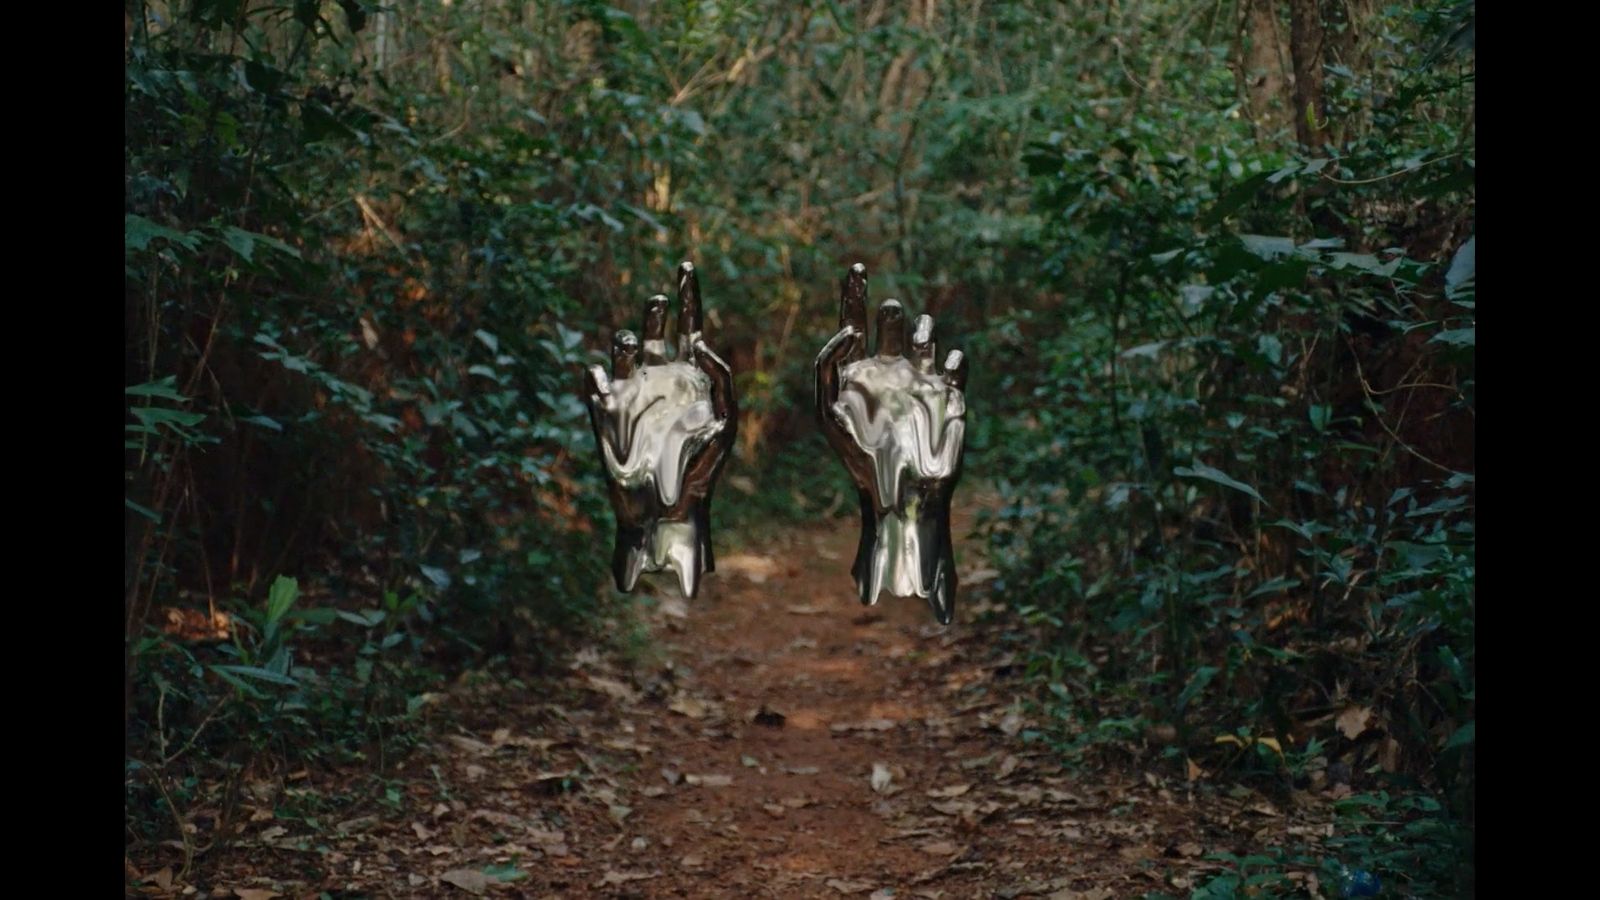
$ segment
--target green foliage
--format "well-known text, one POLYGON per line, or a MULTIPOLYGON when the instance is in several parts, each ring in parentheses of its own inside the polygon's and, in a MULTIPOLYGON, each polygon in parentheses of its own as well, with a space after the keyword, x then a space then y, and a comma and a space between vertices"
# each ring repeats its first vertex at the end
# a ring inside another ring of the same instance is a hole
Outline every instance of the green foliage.
MULTIPOLYGON (((1404 66, 1339 75, 1330 108, 1368 119, 1316 154, 1252 140, 1217 93, 1199 49, 1189 85, 1119 117, 1088 117, 1064 98, 1051 117, 1063 126, 1031 146, 1027 159, 1044 225, 1039 240, 1059 303, 1015 312, 990 330, 984 356, 1001 374, 990 402, 1005 400, 984 461, 1006 500, 988 523, 1004 575, 996 589, 1051 638, 1030 663, 1059 747, 1140 753, 1155 725, 1171 725, 1177 737, 1162 753, 1267 782, 1304 779, 1307 760, 1339 757, 1375 778, 1383 769, 1449 798, 1423 815, 1424 825, 1384 835, 1420 860, 1429 828, 1454 835, 1455 821, 1471 821, 1475 554, 1471 431, 1474 402, 1472 188, 1470 74, 1421 60, 1440 19, 1391 11, 1377 24, 1404 66), (1352 707, 1373 713, 1360 742, 1335 730, 1335 716, 1352 707)), ((1280 877, 1243 868, 1212 886, 1225 894, 1280 877)), ((1393 865, 1449 893, 1454 853, 1442 870, 1393 865)))

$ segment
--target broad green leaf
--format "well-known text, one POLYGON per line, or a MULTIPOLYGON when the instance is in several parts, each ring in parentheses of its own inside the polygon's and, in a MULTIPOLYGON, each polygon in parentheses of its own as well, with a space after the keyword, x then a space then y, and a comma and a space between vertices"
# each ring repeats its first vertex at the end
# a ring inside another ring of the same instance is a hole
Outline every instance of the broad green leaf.
POLYGON ((357 613, 341 610, 337 613, 338 617, 363 627, 373 627, 381 623, 386 617, 386 613, 381 610, 371 609, 373 610, 363 610, 357 613))
POLYGON ((298 597, 298 584, 296 579, 280 575, 274 581, 269 591, 267 611, 267 622, 272 623, 281 619, 298 597))
POLYGON ((244 417, 240 421, 260 426, 273 431, 281 432, 284 430, 282 424, 271 418, 264 415, 257 414, 252 416, 244 417))
POLYGON ((277 673, 261 667, 238 665, 211 665, 210 669, 221 675, 235 675, 271 683, 289 686, 298 686, 298 681, 291 677, 277 673))
POLYGON ((212 665, 210 670, 234 687, 252 698, 261 699, 264 695, 253 686, 229 670, 236 667, 212 665))
POLYGON ((285 615, 285 621, 299 621, 314 625, 325 625, 337 620, 339 611, 331 608, 322 607, 297 610, 292 610, 285 615))
POLYGON ((1291 238, 1246 234, 1239 236, 1239 240, 1247 251, 1258 257, 1269 261, 1287 257, 1295 252, 1295 244, 1291 238))
POLYGON ((433 584, 442 589, 450 587, 451 582, 450 575, 443 569, 436 567, 424 565, 420 565, 419 568, 423 575, 429 579, 433 584))
POLYGON ((206 417, 202 414, 159 407, 135 407, 129 411, 144 424, 152 428, 164 425, 180 429, 188 428, 203 422, 206 417))
POLYGON ((1204 479, 1242 492, 1265 504, 1266 502, 1256 490, 1249 485, 1237 480, 1214 468, 1198 462, 1194 467, 1174 467, 1173 474, 1179 477, 1191 477, 1204 479))
POLYGON ((1450 749, 1475 743, 1475 720, 1468 722, 1459 728, 1448 740, 1443 749, 1450 749))
POLYGON ((1446 274, 1446 296, 1453 299, 1458 295, 1470 291, 1475 280, 1475 236, 1468 239, 1456 253, 1446 274))
POLYGON ((162 520, 160 514, 152 510, 129 499, 125 498, 125 506, 159 524, 162 520))
POLYGON ((222 238, 225 244, 246 262, 252 261, 255 243, 252 233, 236 227, 229 226, 222 230, 222 238))
POLYGON ((159 380, 125 388, 125 395, 130 396, 152 397, 170 400, 181 403, 189 399, 176 390, 175 381, 175 376, 168 376, 159 380))
POLYGON ((1209 683, 1218 673, 1220 669, 1213 666, 1199 666, 1194 672, 1176 700, 1176 708, 1180 713, 1187 708, 1194 699, 1201 694, 1209 683))
POLYGON ((1274 334, 1263 334, 1258 337, 1257 344, 1257 349, 1260 354, 1275 366, 1283 364, 1283 349, 1281 340, 1274 334))
POLYGON ((159 238, 192 250, 199 243, 199 238, 190 232, 179 231, 156 223, 142 216, 125 214, 125 251, 141 251, 146 249, 151 241, 159 238))
POLYGON ((1309 407, 1308 415, 1313 428, 1320 433, 1326 430, 1330 420, 1331 412, 1331 407, 1320 404, 1313 404, 1309 407))

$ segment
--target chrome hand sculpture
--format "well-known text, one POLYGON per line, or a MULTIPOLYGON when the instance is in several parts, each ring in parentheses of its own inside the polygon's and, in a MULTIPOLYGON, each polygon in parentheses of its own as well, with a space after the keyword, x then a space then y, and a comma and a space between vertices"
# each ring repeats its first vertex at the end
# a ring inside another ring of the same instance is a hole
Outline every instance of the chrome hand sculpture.
POLYGON ((816 409, 824 435, 849 472, 859 493, 863 528, 852 572, 862 604, 873 606, 884 589, 896 596, 925 598, 941 625, 951 623, 957 583, 949 521, 952 494, 961 473, 965 422, 964 388, 968 373, 963 353, 952 350, 940 369, 935 362, 934 320, 920 315, 912 329, 908 359, 905 314, 898 300, 886 300, 878 309, 876 355, 866 355, 866 273, 863 265, 853 265, 843 281, 839 330, 816 359, 816 409))
POLYGON ((628 330, 619 331, 613 340, 611 377, 597 364, 586 371, 584 390, 618 525, 612 572, 619 590, 631 593, 642 573, 673 571, 685 597, 695 597, 702 574, 714 571, 709 512, 713 488, 736 434, 737 412, 730 367, 707 347, 702 337, 702 311, 698 282, 692 262, 679 265, 677 289, 680 307, 675 360, 666 358, 667 297, 658 294, 646 302, 643 344, 628 330))

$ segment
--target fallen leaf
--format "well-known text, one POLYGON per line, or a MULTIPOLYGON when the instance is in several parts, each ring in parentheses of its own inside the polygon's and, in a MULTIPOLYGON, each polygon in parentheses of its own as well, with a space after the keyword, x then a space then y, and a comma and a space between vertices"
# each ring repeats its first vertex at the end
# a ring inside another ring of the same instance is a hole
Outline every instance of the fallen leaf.
POLYGON ((896 895, 893 889, 885 888, 873 892, 870 896, 868 900, 892 900, 896 895))
POLYGON ((704 858, 695 854, 686 854, 680 860, 680 866, 684 868, 697 868, 704 865, 704 858))
POLYGON ((463 735, 449 735, 448 739, 461 749, 480 755, 487 755, 493 751, 493 747, 483 742, 471 737, 463 735))
POLYGON ((1393 774, 1399 770, 1399 760, 1401 748, 1398 741, 1392 737, 1387 737, 1379 747, 1377 757, 1380 768, 1386 773, 1393 774))
POLYGON ((1367 730, 1372 716, 1372 710, 1366 707, 1350 706, 1340 713, 1336 720, 1336 727, 1347 739, 1354 740, 1367 730))
POLYGON ((1020 732, 1024 724, 1023 718, 1017 711, 1012 710, 1005 715, 999 725, 1000 730, 1009 737, 1014 737, 1020 732))
POLYGON ((764 804, 763 808, 767 813, 775 818, 782 818, 786 813, 786 807, 781 804, 764 804))
POLYGON ((971 784, 959 784, 941 788, 931 789, 925 792, 928 797, 938 799, 959 797, 969 792, 972 786, 971 784))
POLYGON ((536 844, 543 846, 551 846, 565 843, 565 833, 560 830, 549 830, 531 826, 528 831, 528 837, 536 844))
POLYGON ((818 774, 820 771, 819 767, 811 766, 789 767, 791 766, 780 766, 781 771, 788 774, 805 776, 818 774))
POLYGON ((860 722, 853 722, 837 723, 830 725, 830 730, 836 733, 842 733, 852 731, 887 731, 893 729, 897 723, 887 718, 879 718, 860 722))
POLYGON ((948 841, 933 841, 919 845, 917 849, 926 854, 937 856, 952 856, 960 852, 961 848, 952 842, 948 841))
POLYGON ((688 617, 688 605, 680 598, 669 598, 661 601, 658 607, 658 613, 664 617, 683 619, 688 617))
POLYGON ((817 615, 826 611, 816 606, 806 605, 791 605, 786 608, 790 614, 799 615, 817 615))
POLYGON ((491 879, 480 871, 469 869, 454 869, 439 876, 441 881, 451 884, 475 895, 482 895, 487 889, 491 879))
POLYGON ((993 579, 999 577, 1000 573, 997 569, 989 568, 981 568, 972 571, 962 576, 961 583, 965 585, 976 585, 993 579))
POLYGON ((187 642, 211 642, 227 640, 231 636, 232 620, 226 613, 220 611, 212 612, 166 607, 162 609, 166 618, 161 630, 165 633, 187 642))
POLYGON ((1138 862, 1154 858, 1159 854, 1149 845, 1138 844, 1125 846, 1118 850, 1118 855, 1129 862, 1138 862))
POLYGON ((1043 791, 1043 797, 1048 803, 1069 805, 1076 807, 1091 808, 1096 804, 1077 795, 1063 790, 1048 788, 1043 791))
POLYGON ((236 888, 235 893, 239 900, 272 900, 283 895, 275 891, 263 889, 236 888))
POLYGON ((434 836, 435 832, 420 822, 413 822, 411 827, 416 834, 419 840, 427 840, 434 836))
POLYGON ((586 677, 588 685, 592 688, 616 699, 631 703, 636 701, 636 695, 632 688, 622 682, 600 676, 590 675, 586 677))
POLYGON ((997 778, 1002 779, 1006 778, 1016 770, 1020 763, 1019 759, 1013 755, 1007 755, 1000 765, 997 774, 997 778))
POLYGON ((1048 895, 1047 900, 1111 900, 1116 896, 1114 892, 1105 888, 1094 888, 1087 891, 1078 891, 1070 889, 1063 889, 1048 895))
POLYGON ((873 890, 874 885, 870 882, 830 878, 824 883, 829 887, 841 893, 847 894, 867 892, 873 890))
POLYGON ((869 782, 873 791, 881 794, 887 791, 892 781, 892 774, 887 766, 880 762, 875 762, 872 767, 869 782))
POLYGON ((593 885, 597 888, 620 884, 626 884, 631 881, 643 881, 650 878, 654 878, 661 873, 657 872, 620 872, 614 870, 609 870, 593 885))
POLYGON ((728 775, 718 774, 701 775, 695 774, 689 774, 683 778, 688 784, 709 787, 727 787, 732 785, 733 781, 732 777, 728 775))
POLYGON ((703 719, 707 713, 707 707, 704 701, 685 695, 679 695, 670 702, 668 709, 695 720, 703 719))
POLYGON ((986 767, 994 761, 996 754, 991 753, 980 757, 962 760, 959 766, 964 770, 971 770, 986 767))
POLYGON ((778 564, 771 558, 746 554, 737 554, 730 556, 717 558, 718 570, 737 573, 753 583, 762 584, 778 571, 778 564))

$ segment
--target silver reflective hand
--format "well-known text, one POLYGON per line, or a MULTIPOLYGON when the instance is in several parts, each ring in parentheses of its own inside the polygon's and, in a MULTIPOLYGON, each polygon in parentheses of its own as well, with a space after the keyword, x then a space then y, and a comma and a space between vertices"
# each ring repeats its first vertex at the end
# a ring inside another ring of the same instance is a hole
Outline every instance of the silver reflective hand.
POLYGON ((709 512, 713 488, 736 434, 737 416, 731 369, 703 342, 700 292, 693 264, 685 261, 679 266, 677 290, 680 305, 676 359, 668 360, 666 336, 668 301, 664 295, 653 296, 646 304, 643 342, 625 329, 614 335, 611 376, 598 364, 586 370, 584 393, 618 524, 612 570, 618 589, 631 593, 642 573, 674 571, 684 597, 695 597, 702 574, 714 571, 709 512))
POLYGON ((961 473, 964 446, 966 362, 961 351, 951 351, 940 368, 937 364, 933 318, 925 315, 916 319, 907 350, 906 317, 898 300, 886 300, 878 310, 876 354, 866 355, 866 268, 852 265, 843 282, 839 330, 817 357, 815 391, 817 415, 825 437, 850 473, 859 495, 863 528, 852 572, 862 604, 873 605, 884 590, 895 596, 924 598, 942 625, 951 622, 957 585, 949 520, 951 499, 961 473))

